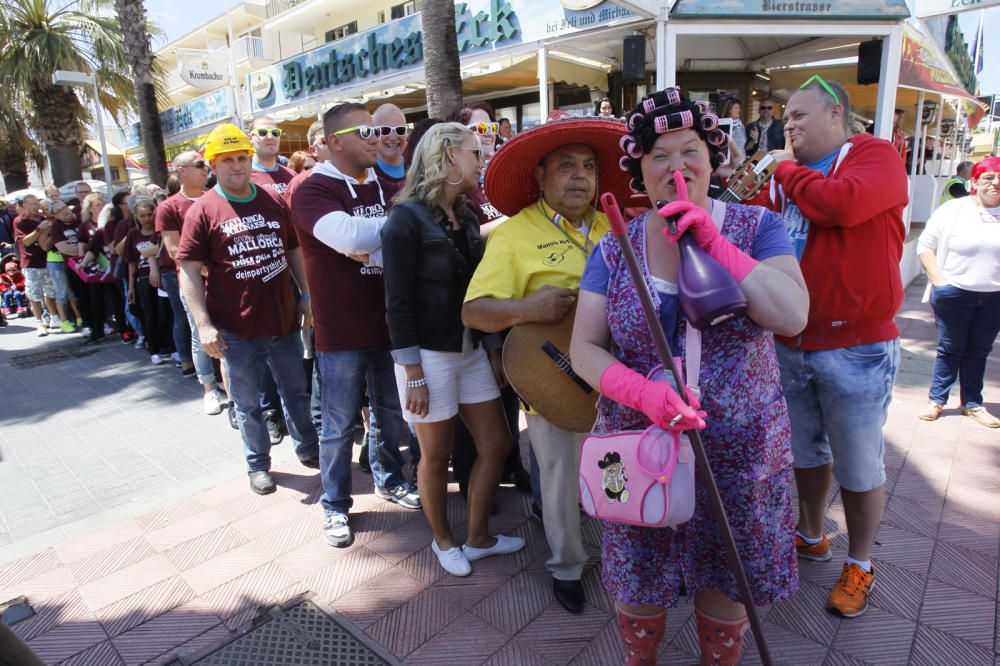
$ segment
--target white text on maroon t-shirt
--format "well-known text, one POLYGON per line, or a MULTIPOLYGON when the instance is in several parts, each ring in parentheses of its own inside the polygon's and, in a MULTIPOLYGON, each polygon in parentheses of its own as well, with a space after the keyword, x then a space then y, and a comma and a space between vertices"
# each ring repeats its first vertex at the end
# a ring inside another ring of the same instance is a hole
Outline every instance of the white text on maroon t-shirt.
POLYGON ((219 229, 228 237, 226 248, 235 272, 234 277, 240 280, 260 279, 266 282, 279 275, 288 267, 284 243, 277 231, 282 227, 279 221, 266 219, 262 214, 257 214, 232 218, 219 224, 219 229))

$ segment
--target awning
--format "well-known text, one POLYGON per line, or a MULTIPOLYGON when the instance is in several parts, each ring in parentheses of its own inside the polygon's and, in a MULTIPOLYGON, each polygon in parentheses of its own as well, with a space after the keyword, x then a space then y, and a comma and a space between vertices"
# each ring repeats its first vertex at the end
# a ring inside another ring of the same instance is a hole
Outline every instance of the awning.
MULTIPOLYGON (((100 141, 96 140, 86 139, 84 142, 86 146, 95 152, 99 156, 103 155, 100 141)), ((107 157, 123 157, 124 155, 122 151, 116 146, 110 143, 106 142, 107 150, 107 157)))
POLYGON ((970 127, 976 126, 987 110, 985 105, 962 86, 947 56, 933 40, 914 25, 907 22, 904 26, 903 48, 899 84, 906 87, 936 92, 944 95, 961 98, 967 107, 970 127))

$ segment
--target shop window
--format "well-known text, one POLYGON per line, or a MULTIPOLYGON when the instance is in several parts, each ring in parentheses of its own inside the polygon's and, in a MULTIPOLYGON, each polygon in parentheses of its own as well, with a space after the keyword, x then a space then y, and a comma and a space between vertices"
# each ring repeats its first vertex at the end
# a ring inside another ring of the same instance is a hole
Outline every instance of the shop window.
POLYGON ((329 42, 338 40, 350 35, 358 32, 358 25, 357 21, 352 21, 352 22, 336 28, 325 33, 325 42, 329 42))
POLYGON ((522 105, 521 125, 522 129, 529 129, 539 124, 541 120, 540 115, 541 108, 539 103, 531 103, 522 105))
POLYGON ((519 131, 517 115, 517 106, 511 106, 509 107, 497 108, 495 111, 495 117, 499 122, 499 119, 504 118, 510 121, 512 129, 515 133, 519 131))
POLYGON ((415 0, 410 0, 406 2, 392 6, 390 11, 391 13, 391 19, 394 20, 410 15, 416 12, 416 5, 415 0))

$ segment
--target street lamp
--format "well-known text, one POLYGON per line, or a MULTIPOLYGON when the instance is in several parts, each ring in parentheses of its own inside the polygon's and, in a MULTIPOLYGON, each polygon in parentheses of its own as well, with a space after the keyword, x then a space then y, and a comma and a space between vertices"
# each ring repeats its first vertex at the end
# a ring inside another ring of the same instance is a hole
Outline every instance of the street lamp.
POLYGON ((92 86, 93 90, 95 110, 103 163, 104 177, 106 185, 106 194, 109 198, 113 191, 113 184, 108 156, 101 109, 98 94, 98 89, 95 75, 76 71, 58 70, 53 73, 52 79, 53 85, 66 85, 76 87, 92 86))

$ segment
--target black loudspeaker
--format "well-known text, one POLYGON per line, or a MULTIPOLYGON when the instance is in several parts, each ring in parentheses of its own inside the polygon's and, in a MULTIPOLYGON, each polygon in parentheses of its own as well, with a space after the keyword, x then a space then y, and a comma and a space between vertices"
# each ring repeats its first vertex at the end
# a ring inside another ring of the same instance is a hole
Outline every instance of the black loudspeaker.
POLYGON ((645 78, 645 60, 646 40, 643 35, 632 35, 624 38, 623 45, 622 72, 624 81, 643 81, 645 78))
POLYGON ((867 85, 879 82, 882 53, 882 40, 877 39, 860 43, 858 51, 857 84, 867 85))

